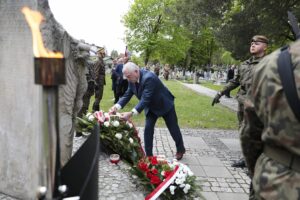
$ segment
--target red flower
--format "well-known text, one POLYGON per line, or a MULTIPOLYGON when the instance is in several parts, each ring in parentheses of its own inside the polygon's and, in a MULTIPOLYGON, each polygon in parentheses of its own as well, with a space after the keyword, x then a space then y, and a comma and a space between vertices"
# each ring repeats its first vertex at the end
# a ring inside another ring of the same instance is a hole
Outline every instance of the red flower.
POLYGON ((139 169, 140 169, 145 172, 148 172, 149 171, 148 166, 146 163, 142 162, 141 161, 138 165, 139 169))
POLYGON ((152 165, 157 165, 158 163, 157 159, 154 155, 154 157, 152 157, 151 162, 152 165))
POLYGON ((164 173, 164 177, 166 178, 173 172, 171 171, 165 171, 164 173))
POLYGON ((158 185, 162 182, 158 176, 153 175, 151 178, 151 182, 150 180, 151 184, 158 185))
POLYGON ((153 175, 154 176, 151 172, 147 172, 147 177, 150 179, 152 179, 153 175))
POLYGON ((158 170, 154 168, 154 170, 153 168, 151 172, 155 175, 158 174, 158 170))

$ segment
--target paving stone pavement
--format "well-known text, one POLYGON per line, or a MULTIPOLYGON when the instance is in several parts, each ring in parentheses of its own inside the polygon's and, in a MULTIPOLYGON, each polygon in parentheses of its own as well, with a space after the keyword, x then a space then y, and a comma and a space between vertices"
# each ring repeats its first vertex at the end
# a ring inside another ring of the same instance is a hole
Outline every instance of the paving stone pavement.
MULTIPOLYGON (((197 181, 202 188, 201 192, 206 200, 244 200, 248 199, 249 184, 250 180, 246 174, 244 169, 230 167, 232 162, 240 157, 241 153, 237 131, 227 130, 186 129, 182 129, 182 132, 186 149, 186 153, 181 162, 189 166, 197 177, 197 181)), ((131 200, 140 200, 144 199, 147 193, 142 187, 138 185, 138 181, 130 175, 129 171, 130 167, 121 161, 116 165, 109 162, 108 155, 101 153, 99 160, 99 200, 106 200, 122 199, 131 200)), ((166 128, 156 128, 154 136, 154 147, 153 151, 155 155, 165 155, 168 159, 172 159, 176 151, 174 142, 166 128)), ((75 143, 78 148, 84 139, 75 138, 75 143)), ((143 128, 138 128, 141 139, 143 135, 143 128)))

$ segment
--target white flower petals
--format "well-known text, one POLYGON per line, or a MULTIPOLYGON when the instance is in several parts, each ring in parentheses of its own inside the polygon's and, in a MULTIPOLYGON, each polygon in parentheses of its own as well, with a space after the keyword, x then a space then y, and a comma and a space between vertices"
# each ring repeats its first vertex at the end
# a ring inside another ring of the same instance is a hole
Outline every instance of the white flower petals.
POLYGON ((134 141, 132 138, 129 138, 129 141, 132 145, 134 141))
POLYGON ((119 139, 119 140, 122 139, 122 134, 121 133, 117 133, 116 132, 115 137, 119 139))
POLYGON ((112 124, 113 126, 118 127, 120 125, 119 121, 113 121, 112 124))

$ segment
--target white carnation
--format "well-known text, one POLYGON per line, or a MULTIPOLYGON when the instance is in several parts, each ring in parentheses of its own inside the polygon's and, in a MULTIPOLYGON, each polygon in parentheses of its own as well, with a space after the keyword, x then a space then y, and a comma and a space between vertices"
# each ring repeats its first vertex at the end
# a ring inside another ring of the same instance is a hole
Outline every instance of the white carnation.
POLYGON ((112 124, 113 126, 118 127, 120 125, 119 121, 113 121, 112 124))
POLYGON ((86 114, 86 117, 88 117, 93 114, 89 112, 86 114))
POLYGON ((121 133, 117 133, 116 132, 115 137, 119 139, 119 140, 122 139, 122 134, 121 133))
POLYGON ((91 121, 93 121, 95 119, 94 114, 93 116, 92 114, 88 116, 88 120, 91 121))
POLYGON ((105 123, 104 121, 104 126, 107 127, 109 127, 110 124, 107 120, 105 123))
POLYGON ((173 196, 175 193, 176 186, 172 185, 168 188, 170 189, 170 192, 173 196))
POLYGON ((191 187, 189 184, 186 184, 183 190, 185 194, 187 194, 191 187))
POLYGON ((132 138, 129 138, 129 141, 132 145, 134 141, 132 138))
POLYGON ((184 183, 183 179, 179 178, 176 178, 175 183, 178 185, 180 185, 184 183))

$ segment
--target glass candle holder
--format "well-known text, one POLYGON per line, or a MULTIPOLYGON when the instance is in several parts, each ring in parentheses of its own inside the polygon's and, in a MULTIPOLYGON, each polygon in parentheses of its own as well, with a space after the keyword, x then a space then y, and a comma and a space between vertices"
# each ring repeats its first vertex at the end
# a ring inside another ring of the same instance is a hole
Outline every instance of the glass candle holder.
POLYGON ((120 160, 120 155, 118 154, 111 154, 110 157, 110 162, 114 164, 117 164, 120 160))

